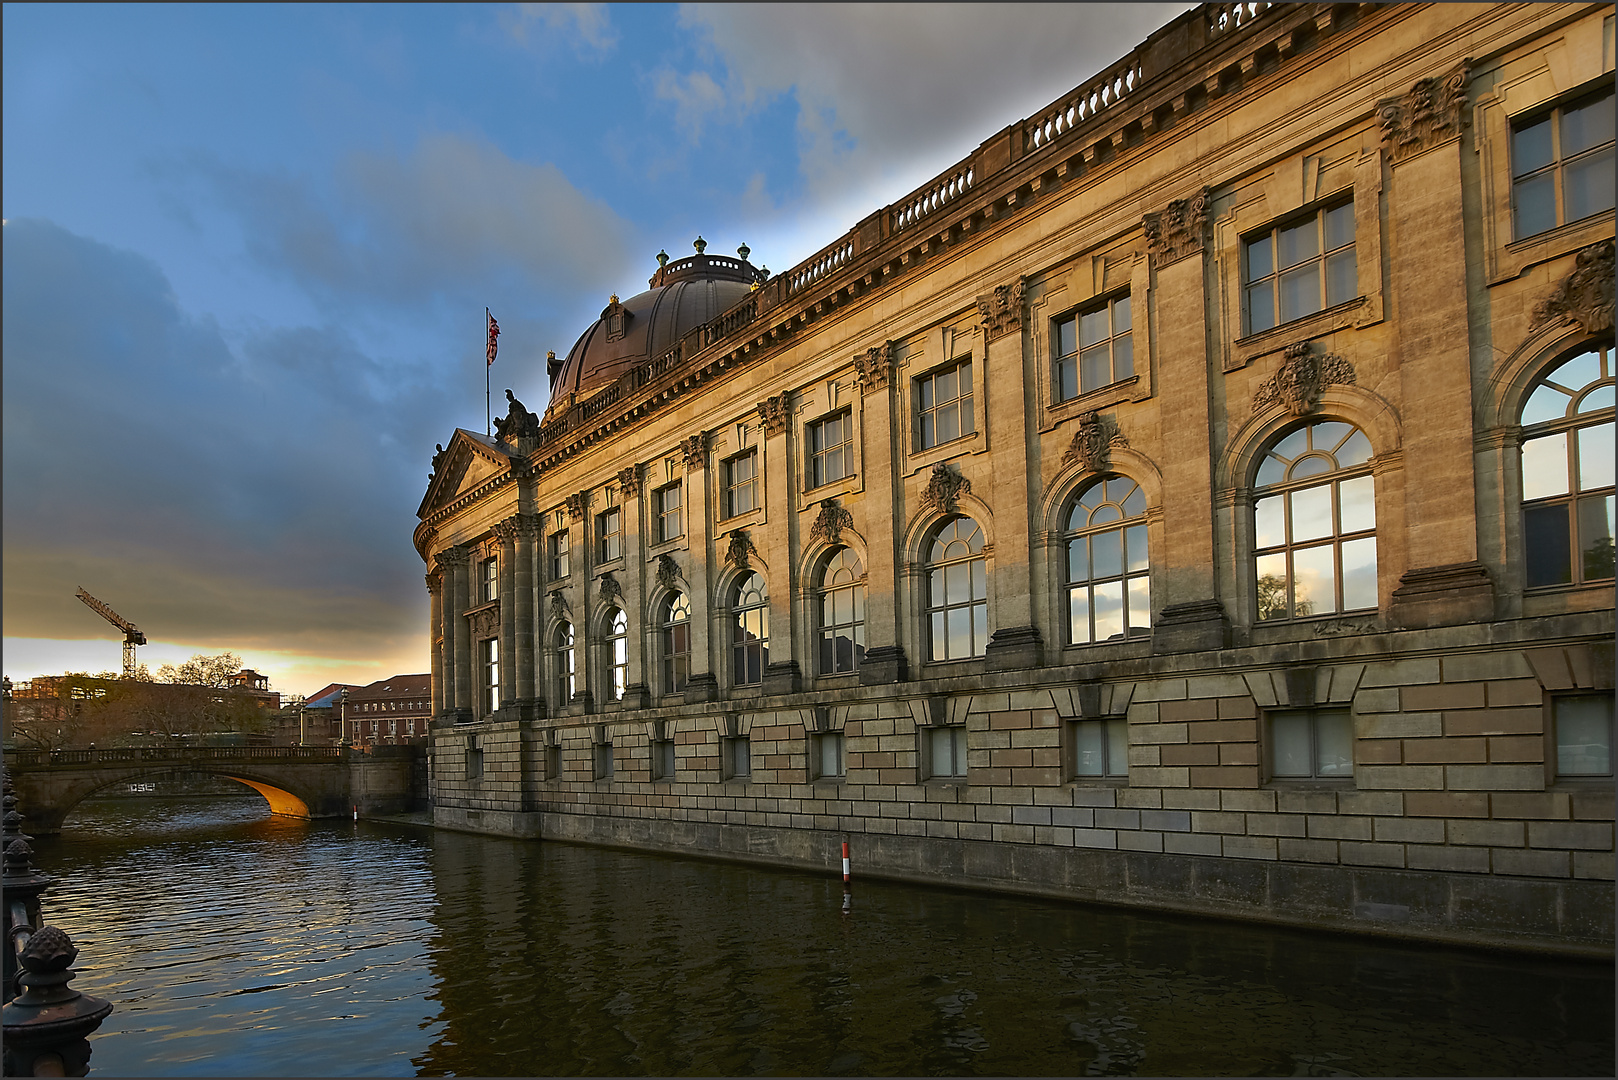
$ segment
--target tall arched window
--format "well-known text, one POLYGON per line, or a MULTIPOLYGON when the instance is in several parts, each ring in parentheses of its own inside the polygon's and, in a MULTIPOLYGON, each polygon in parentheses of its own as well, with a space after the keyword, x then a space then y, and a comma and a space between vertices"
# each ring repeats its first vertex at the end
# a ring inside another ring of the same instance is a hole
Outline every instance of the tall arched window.
POLYGON ((984 540, 981 528, 972 519, 963 516, 951 519, 938 530, 931 545, 928 561, 928 613, 930 628, 931 660, 938 661, 984 656, 989 634, 986 595, 986 560, 983 554, 984 540))
POLYGON ((690 650, 690 606, 688 598, 682 593, 675 592, 665 599, 662 605, 660 623, 661 650, 663 669, 663 693, 673 693, 683 691, 689 678, 690 650))
POLYGON ((1341 421, 1318 421, 1293 430, 1276 440, 1263 455, 1255 478, 1254 547, 1257 616, 1260 621, 1300 618, 1378 607, 1374 491, 1369 465, 1371 444, 1362 431, 1341 421))
POLYGON ((736 686, 760 684, 769 658, 768 631, 768 598, 764 578, 756 573, 749 573, 737 583, 733 597, 732 638, 734 680, 736 686))
POLYGON ((622 609, 614 608, 608 612, 605 620, 606 640, 607 678, 604 685, 608 700, 622 700, 625 694, 627 683, 628 653, 628 621, 626 613, 622 609))
POLYGON ((1119 475, 1094 482, 1074 500, 1066 521, 1069 642, 1076 645, 1120 640, 1150 634, 1151 618, 1144 494, 1136 481, 1119 475))
POLYGON ((1614 575, 1614 378, 1611 343, 1566 359, 1538 380, 1523 407, 1521 462, 1526 584, 1529 588, 1612 579, 1614 575))
POLYGON ((823 675, 841 674, 855 671, 864 655, 865 591, 863 564, 852 548, 842 547, 832 552, 822 565, 817 584, 819 649, 818 672, 823 675))
POLYGON ((555 634, 555 645, 557 706, 564 706, 571 702, 576 692, 576 660, 574 631, 570 622, 563 622, 558 627, 555 634))

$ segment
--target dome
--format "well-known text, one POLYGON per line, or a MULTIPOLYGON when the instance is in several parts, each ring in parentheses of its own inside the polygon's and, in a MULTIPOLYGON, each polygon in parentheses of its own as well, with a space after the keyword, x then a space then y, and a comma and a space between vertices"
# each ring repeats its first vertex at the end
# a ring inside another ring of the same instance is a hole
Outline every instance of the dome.
POLYGON ((744 244, 739 250, 741 259, 703 254, 706 243, 698 238, 695 256, 669 263, 666 253, 659 253, 659 269, 649 281, 650 289, 621 302, 615 295, 596 321, 586 330, 553 373, 550 398, 545 419, 608 386, 626 372, 662 355, 692 330, 711 321, 740 302, 769 273, 753 267, 745 257, 750 253, 744 244))

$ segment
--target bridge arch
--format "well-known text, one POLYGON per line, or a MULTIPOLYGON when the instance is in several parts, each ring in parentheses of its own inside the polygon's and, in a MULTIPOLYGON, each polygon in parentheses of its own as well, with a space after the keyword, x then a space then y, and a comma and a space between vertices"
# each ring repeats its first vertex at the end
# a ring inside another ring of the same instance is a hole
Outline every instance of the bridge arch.
POLYGON ((59 832, 68 813, 87 797, 109 787, 180 769, 228 778, 253 789, 266 799, 274 815, 303 819, 342 817, 349 808, 349 763, 333 748, 239 748, 196 748, 184 750, 114 749, 98 751, 24 751, 7 754, 7 764, 28 832, 39 836, 59 832))

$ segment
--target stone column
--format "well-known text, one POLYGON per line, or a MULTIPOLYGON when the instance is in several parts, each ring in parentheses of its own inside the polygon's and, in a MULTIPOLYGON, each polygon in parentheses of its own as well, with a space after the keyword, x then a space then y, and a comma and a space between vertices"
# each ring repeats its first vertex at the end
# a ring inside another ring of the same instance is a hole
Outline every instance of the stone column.
MULTIPOLYGON (((866 556, 866 652, 858 670, 861 685, 879 685, 907 680, 907 658, 899 641, 898 580, 899 524, 903 521, 895 455, 903 454, 903 439, 895 435, 894 343, 887 342, 855 358, 857 380, 862 393, 862 461, 865 471, 861 531, 868 541, 866 556)), ((831 535, 849 519, 832 508, 822 508, 825 527, 831 535)), ((818 649, 818 637, 811 635, 810 650, 818 649)))
POLYGON ((991 617, 994 628, 985 653, 990 669, 1038 667, 1042 660, 1042 636, 1034 623, 1032 610, 1030 486, 1039 470, 1030 471, 1028 415, 1033 407, 1029 400, 1039 383, 1025 372, 1024 328, 1025 316, 1025 281, 1022 277, 977 298, 986 343, 985 370, 986 402, 982 413, 991 448, 992 492, 989 498, 996 520, 991 617))
POLYGON ((1154 379, 1164 417, 1161 455, 1164 518, 1173 523, 1174 543, 1165 547, 1163 565, 1153 567, 1153 601, 1159 612, 1153 631, 1154 651, 1169 652, 1222 648, 1229 644, 1229 619, 1218 597, 1214 555, 1214 515, 1210 482, 1211 458, 1210 363, 1206 335, 1207 309, 1204 258, 1209 198, 1206 189, 1191 198, 1173 201, 1163 212, 1147 215, 1144 222, 1154 280, 1148 303, 1136 307, 1135 319, 1154 328, 1153 355, 1137 357, 1137 365, 1156 364, 1163 370, 1154 379))
POLYGON ((540 694, 536 682, 536 610, 538 543, 541 532, 538 520, 531 514, 517 514, 511 520, 515 528, 515 548, 514 589, 510 599, 514 610, 515 633, 512 646, 514 654, 509 661, 515 669, 514 694, 523 719, 537 718, 540 694))
MULTIPOLYGON (((761 431, 758 449, 766 528, 745 530, 745 543, 737 543, 734 548, 746 558, 749 544, 768 567, 770 660, 763 674, 763 693, 770 694, 798 692, 801 686, 803 648, 794 636, 794 597, 799 585, 792 576, 797 560, 792 534, 795 476, 788 459, 792 411, 791 394, 785 391, 756 404, 761 431)), ((719 644, 722 650, 729 644, 727 639, 719 644)))
POLYGON ((499 628, 498 633, 500 707, 498 711, 502 719, 510 717, 517 698, 515 663, 517 625, 515 600, 516 576, 517 523, 513 517, 495 524, 495 532, 499 542, 498 579, 499 628))
POLYGON ((1404 401, 1424 401, 1420 422, 1408 424, 1403 431, 1405 559, 1390 537, 1380 537, 1378 556, 1385 571, 1403 570, 1399 586, 1392 592, 1390 616, 1397 625, 1414 627, 1457 624, 1493 616, 1493 586, 1478 553, 1474 468, 1466 241, 1463 217, 1460 131, 1465 119, 1467 69, 1465 65, 1439 78, 1421 80, 1404 96, 1378 103, 1391 175, 1388 205, 1392 280, 1398 323, 1394 341, 1404 401))
MULTIPOLYGON (((625 559, 623 572, 599 579, 596 584, 602 600, 624 610, 630 621, 623 707, 633 709, 647 707, 649 695, 643 655, 646 636, 644 622, 644 581, 650 532, 647 519, 642 472, 637 463, 618 470, 617 479, 622 496, 625 559)), ((611 663, 610 649, 604 648, 601 660, 605 680, 611 663)), ((690 507, 683 507, 689 519, 690 507)))
POLYGON ((580 492, 567 498, 566 505, 569 521, 570 580, 573 584, 561 593, 568 601, 567 616, 574 629, 575 673, 575 692, 573 702, 586 712, 591 710, 591 692, 594 686, 593 655, 593 635, 588 616, 588 600, 587 585, 595 554, 588 492, 580 492))
POLYGON ((439 554, 439 563, 445 569, 443 624, 444 639, 446 712, 450 712, 458 723, 472 719, 473 678, 470 627, 464 615, 470 594, 470 549, 464 545, 456 545, 439 554))
POLYGON ((430 715, 437 718, 444 710, 444 669, 442 642, 443 618, 443 571, 436 566, 424 577, 430 596, 429 635, 430 649, 430 715))
POLYGON ((688 509, 689 557, 680 569, 687 584, 691 607, 691 673, 684 697, 686 702, 715 700, 718 691, 711 637, 711 601, 715 575, 712 571, 722 557, 710 535, 710 523, 714 518, 707 470, 708 444, 707 433, 699 431, 682 442, 681 451, 687 471, 684 495, 688 509))

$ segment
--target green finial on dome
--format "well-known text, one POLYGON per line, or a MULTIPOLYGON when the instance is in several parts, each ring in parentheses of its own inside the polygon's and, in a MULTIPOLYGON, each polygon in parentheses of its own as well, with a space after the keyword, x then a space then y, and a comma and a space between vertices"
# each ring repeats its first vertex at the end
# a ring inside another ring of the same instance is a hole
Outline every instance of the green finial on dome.
POLYGON ((705 251, 707 244, 707 242, 699 235, 693 243, 698 255, 702 255, 705 251))
POLYGON ((665 250, 660 250, 656 258, 660 268, 666 267, 670 257, 665 250))

